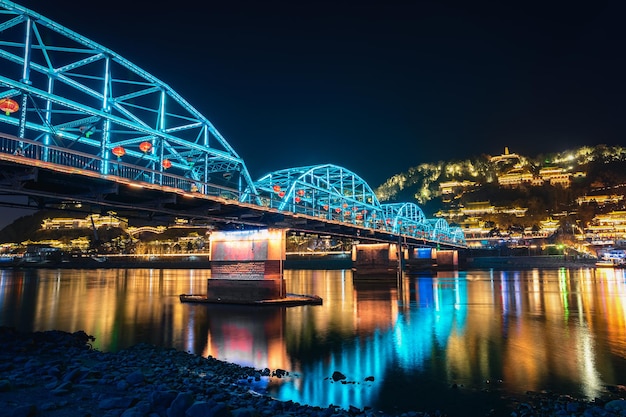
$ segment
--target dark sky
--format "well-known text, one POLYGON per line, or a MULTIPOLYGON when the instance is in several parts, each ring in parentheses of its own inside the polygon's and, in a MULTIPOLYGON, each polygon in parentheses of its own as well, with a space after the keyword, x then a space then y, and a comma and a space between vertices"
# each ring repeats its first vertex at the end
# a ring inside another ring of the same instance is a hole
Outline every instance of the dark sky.
POLYGON ((387 178, 420 163, 501 153, 505 145, 515 152, 530 155, 602 143, 612 145, 625 144, 626 38, 623 9, 619 2, 595 1, 358 1, 274 1, 208 0, 148 1, 21 0, 21 4, 109 48, 164 81, 207 117, 244 159, 253 179, 279 168, 332 162, 356 172, 374 188, 387 178))

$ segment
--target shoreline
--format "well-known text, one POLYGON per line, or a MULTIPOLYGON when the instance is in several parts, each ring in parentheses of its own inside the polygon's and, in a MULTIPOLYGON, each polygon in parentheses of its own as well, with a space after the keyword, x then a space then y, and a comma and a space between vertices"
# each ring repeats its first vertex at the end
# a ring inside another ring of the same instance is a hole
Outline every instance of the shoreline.
MULTIPOLYGON (((406 411, 392 414, 370 409, 307 406, 289 401, 279 401, 263 393, 263 386, 273 379, 289 377, 289 372, 284 370, 255 369, 171 349, 141 344, 116 352, 102 352, 92 349, 90 343, 95 339, 82 331, 71 333, 53 330, 42 332, 19 332, 12 328, 0 326, 0 415, 15 416, 80 417, 134 417, 138 416, 167 417, 213 416, 217 417, 306 416, 316 417, 393 416, 420 417, 447 415, 439 411, 406 411)), ((528 392, 523 398, 501 398, 507 405, 507 413, 473 414, 469 412, 463 416, 483 415, 498 416, 626 416, 626 386, 609 387, 605 398, 588 401, 577 399, 565 394, 528 392)), ((336 382, 341 381, 341 375, 337 377, 328 375, 336 382)))

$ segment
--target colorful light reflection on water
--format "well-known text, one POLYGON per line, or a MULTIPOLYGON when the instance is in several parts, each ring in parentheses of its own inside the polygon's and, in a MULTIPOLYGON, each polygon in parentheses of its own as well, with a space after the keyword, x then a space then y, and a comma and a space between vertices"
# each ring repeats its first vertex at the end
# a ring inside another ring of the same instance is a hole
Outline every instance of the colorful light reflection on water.
POLYGON ((204 292, 209 271, 139 269, 135 270, 6 270, 0 271, 0 325, 12 325, 24 330, 83 330, 95 336, 97 349, 114 351, 143 341, 261 368, 289 370, 288 378, 271 378, 262 388, 277 398, 315 405, 368 406, 385 411, 443 409, 456 416, 469 407, 497 408, 499 395, 545 390, 595 398, 609 385, 626 383, 621 376, 626 374, 626 280, 624 270, 605 269, 447 272, 366 282, 355 280, 351 271, 286 271, 288 292, 322 295, 324 306, 265 308, 180 304, 177 294, 204 292), (329 378, 337 370, 346 375, 346 383, 334 382, 329 378))

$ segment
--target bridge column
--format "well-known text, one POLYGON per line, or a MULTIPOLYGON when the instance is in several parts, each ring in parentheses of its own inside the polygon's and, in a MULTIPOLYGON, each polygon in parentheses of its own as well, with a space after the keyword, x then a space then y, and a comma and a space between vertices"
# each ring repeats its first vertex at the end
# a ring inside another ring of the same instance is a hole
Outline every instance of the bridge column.
POLYGON ((357 244, 353 246, 353 251, 352 255, 353 267, 356 273, 354 277, 372 275, 386 275, 398 273, 399 263, 404 256, 404 252, 398 252, 399 245, 395 243, 377 243, 373 244, 357 244))
POLYGON ((437 268, 439 270, 450 269, 454 269, 458 268, 458 250, 447 250, 433 249, 435 256, 437 268))
POLYGON ((425 248, 421 247, 413 247, 409 249, 409 254, 408 258, 406 262, 406 268, 408 271, 431 270, 435 268, 436 260, 436 250, 432 248, 428 247, 425 248))
POLYGON ((246 303, 264 300, 286 298, 285 284, 283 277, 283 263, 286 257, 286 231, 281 229, 262 229, 245 231, 217 231, 211 233, 210 241, 211 276, 207 283, 207 297, 209 301, 237 303, 246 303))

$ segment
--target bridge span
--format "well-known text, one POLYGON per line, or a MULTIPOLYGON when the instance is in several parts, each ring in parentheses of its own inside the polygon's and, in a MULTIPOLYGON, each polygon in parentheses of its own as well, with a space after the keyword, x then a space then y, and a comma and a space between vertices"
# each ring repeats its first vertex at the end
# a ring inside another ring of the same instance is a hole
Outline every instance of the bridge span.
POLYGON ((451 226, 443 219, 427 219, 420 207, 412 202, 381 204, 369 185, 355 173, 336 165, 326 164, 278 170, 253 181, 244 162, 211 122, 168 85, 109 49, 35 12, 8 0, 0 0, 0 193, 28 196, 30 207, 80 210, 84 207, 123 210, 130 216, 153 220, 176 216, 206 221, 221 229, 273 227, 313 233, 326 233, 376 242, 403 242, 413 246, 460 248, 466 247, 461 228, 451 226))

